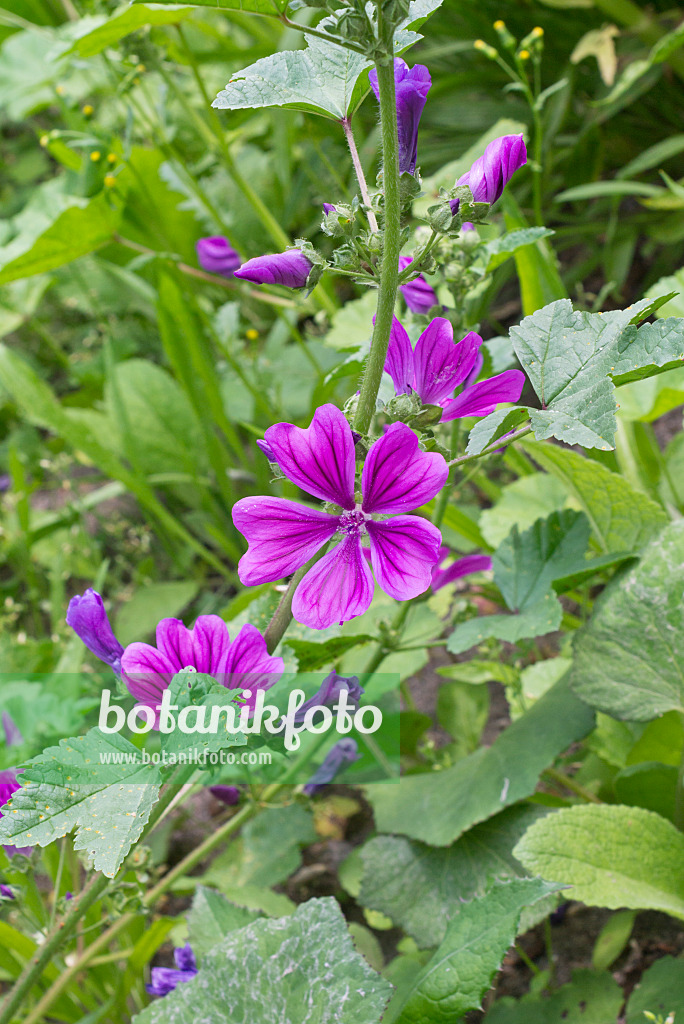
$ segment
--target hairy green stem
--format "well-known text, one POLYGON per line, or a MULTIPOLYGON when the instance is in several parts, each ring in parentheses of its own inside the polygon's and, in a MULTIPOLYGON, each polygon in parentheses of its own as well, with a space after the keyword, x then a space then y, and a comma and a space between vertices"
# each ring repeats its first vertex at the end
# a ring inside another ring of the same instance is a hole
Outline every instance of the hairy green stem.
POLYGON ((452 466, 459 465, 479 459, 513 443, 532 432, 532 427, 528 425, 521 428, 508 436, 504 436, 498 439, 479 453, 471 455, 465 455, 452 460, 447 465, 452 466))
POLYGON ((398 282, 398 264, 401 245, 401 208, 399 180, 397 118, 394 68, 392 57, 385 63, 377 63, 376 68, 378 77, 383 155, 383 177, 385 204, 385 217, 380 284, 373 336, 355 416, 354 427, 358 432, 366 434, 369 429, 375 410, 375 405, 384 367, 394 312, 398 282))
POLYGON ((367 184, 352 129, 350 118, 346 117, 341 120, 341 124, 346 138, 353 164, 363 201, 366 208, 366 214, 371 231, 377 233, 379 229, 375 213, 371 207, 371 202, 367 184))

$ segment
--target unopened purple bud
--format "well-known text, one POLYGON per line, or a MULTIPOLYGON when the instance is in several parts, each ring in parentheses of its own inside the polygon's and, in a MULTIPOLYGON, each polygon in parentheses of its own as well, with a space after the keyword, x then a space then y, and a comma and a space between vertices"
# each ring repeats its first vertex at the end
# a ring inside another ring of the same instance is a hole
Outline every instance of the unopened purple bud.
POLYGON ((462 222, 461 231, 467 232, 475 230, 475 225, 471 222, 462 222))
POLYGON ((364 691, 356 676, 344 677, 332 671, 323 682, 317 693, 311 698, 300 706, 294 717, 295 723, 301 723, 310 709, 322 706, 334 706, 344 689, 347 693, 348 707, 356 707, 364 691))
MULTIPOLYGON (((428 68, 422 65, 415 65, 411 68, 400 58, 394 58, 394 64, 399 150, 399 172, 414 174, 417 161, 417 144, 419 124, 422 113, 431 84, 431 78, 428 68)), ((369 71, 369 81, 379 102, 379 89, 376 69, 369 71)))
POLYGON ((198 240, 196 244, 197 257, 201 267, 206 271, 227 277, 231 277, 241 264, 241 258, 225 237, 221 236, 209 236, 198 240))
POLYGON ((0 896, 7 899, 15 899, 12 889, 8 886, 4 884, 0 884, 0 896))
MULTIPOLYGON (((421 274, 412 281, 400 286, 403 297, 409 310, 417 314, 425 314, 439 303, 436 293, 421 274)), ((399 271, 403 270, 412 263, 412 258, 407 256, 399 256, 399 271)))
POLYGON ((265 455, 269 462, 277 464, 276 456, 271 447, 266 440, 256 439, 256 444, 260 451, 265 455))
POLYGON ((332 212, 336 212, 336 208, 333 204, 324 203, 323 206, 324 214, 327 215, 332 212))
POLYGON ((0 474, 0 493, 3 493, 9 489, 11 485, 11 477, 7 474, 0 474))
POLYGON ((2 712, 2 722, 7 746, 16 746, 23 744, 23 736, 7 712, 2 712))
POLYGON ((69 604, 66 619, 67 624, 74 630, 89 650, 118 674, 121 670, 121 659, 124 649, 114 635, 100 594, 89 587, 82 596, 78 594, 72 598, 69 604))
POLYGON ((346 738, 337 742, 331 749, 321 765, 303 788, 303 792, 309 796, 319 792, 322 787, 332 781, 343 768, 359 759, 358 749, 356 741, 350 738, 346 738))
POLYGON ((72 893, 68 890, 65 894, 65 900, 68 901, 72 900, 74 898, 72 893))
POLYGON ((311 262, 300 249, 292 249, 276 254, 269 254, 254 258, 248 261, 235 271, 235 277, 259 284, 278 284, 293 288, 301 288, 306 285, 312 266, 311 262))
MULTIPOLYGON (((525 165, 527 161, 527 152, 522 135, 509 135, 498 138, 488 145, 484 153, 458 181, 456 185, 465 185, 469 187, 475 201, 492 204, 497 201, 516 170, 525 165)), ((450 204, 453 213, 455 214, 459 205, 459 199, 454 199, 450 204)))
POLYGON ((217 785, 210 787, 210 791, 215 798, 228 806, 235 806, 240 802, 241 794, 239 787, 226 785, 217 785))

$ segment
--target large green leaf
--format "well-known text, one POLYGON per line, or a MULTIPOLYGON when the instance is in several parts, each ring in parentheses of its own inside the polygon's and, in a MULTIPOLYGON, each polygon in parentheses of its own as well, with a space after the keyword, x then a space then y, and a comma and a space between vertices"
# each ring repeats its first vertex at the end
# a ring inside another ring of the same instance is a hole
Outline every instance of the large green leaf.
POLYGON ((579 805, 563 809, 533 824, 514 850, 514 854, 529 871, 556 882, 572 886, 571 897, 587 904, 611 908, 655 909, 684 919, 684 835, 660 815, 642 808, 619 805, 579 805))
POLYGON ((109 18, 101 17, 101 24, 94 27, 87 23, 81 23, 82 30, 78 32, 72 44, 59 56, 65 56, 74 54, 80 57, 91 57, 114 45, 127 35, 147 26, 154 26, 176 24, 192 13, 192 7, 173 4, 169 4, 164 7, 149 6, 143 2, 132 6, 127 4, 112 13, 109 18))
POLYGON ((195 891, 188 919, 189 939, 194 952, 200 959, 231 932, 247 926, 260 917, 259 912, 238 906, 216 891, 199 884, 195 891))
POLYGON ((525 441, 525 446, 537 463, 560 481, 577 500, 590 521, 595 539, 604 552, 637 551, 663 528, 668 520, 663 509, 643 493, 634 489, 625 479, 597 462, 578 453, 553 445, 544 445, 525 441))
POLYGON ((280 106, 313 112, 338 120, 348 116, 352 112, 356 83, 363 71, 372 65, 363 55, 309 35, 307 48, 303 50, 281 51, 264 58, 247 68, 238 71, 215 99, 213 106, 222 109, 230 109, 280 106))
POLYGON ((471 1009, 480 1008, 482 997, 489 988, 507 950, 516 936, 523 909, 555 891, 557 887, 536 879, 518 879, 493 885, 482 897, 462 906, 450 923, 445 938, 431 959, 413 980, 397 1024, 451 1024, 471 1009))
POLYGON ((572 510, 554 511, 546 518, 537 519, 533 525, 521 534, 516 525, 494 554, 492 564, 495 580, 509 608, 523 611, 532 607, 552 592, 552 582, 582 567, 590 533, 590 523, 583 513, 572 510))
POLYGON ((569 492, 562 482, 545 473, 535 472, 518 478, 502 488, 500 497, 492 507, 483 511, 479 521, 480 530, 488 544, 497 547, 507 536, 515 524, 520 531, 529 528, 541 516, 546 516, 564 506, 569 492))
POLYGON ((545 635, 558 629, 562 618, 562 607, 554 594, 548 593, 537 603, 516 614, 501 614, 478 616, 456 626, 447 641, 447 650, 455 654, 463 653, 485 640, 493 638, 516 644, 519 640, 545 635))
POLYGON ((529 797, 535 790, 539 776, 570 744, 584 737, 594 726, 593 712, 572 694, 564 677, 533 705, 531 709, 515 721, 488 747, 483 747, 450 767, 441 771, 403 777, 400 785, 373 785, 366 788, 373 807, 378 830, 407 836, 435 846, 447 846, 474 825, 491 817, 517 801, 529 797))
POLYGON ((105 194, 100 194, 89 200, 65 196, 51 223, 46 226, 44 218, 36 219, 11 242, 0 250, 0 284, 32 276, 59 267, 99 248, 110 240, 118 224, 120 216, 105 194))
POLYGON ((385 914, 412 936, 421 948, 434 947, 443 941, 449 923, 458 912, 462 902, 483 894, 490 881, 525 875, 523 867, 512 855, 513 847, 532 823, 549 811, 545 808, 521 805, 508 809, 467 832, 449 848, 437 848, 399 836, 376 836, 362 847, 363 876, 358 901, 364 906, 385 914))
POLYGON ((574 649, 575 656, 569 679, 571 686, 588 703, 618 718, 635 721, 649 721, 671 710, 684 711, 684 605, 681 598, 684 585, 684 520, 680 519, 666 528, 644 551, 638 564, 612 585, 601 601, 588 624, 576 635, 574 649))
POLYGON ((643 975, 629 998, 624 1024, 644 1024, 644 1011, 660 1015, 664 1020, 672 1013, 676 1021, 684 1016, 684 976, 681 959, 668 956, 657 960, 643 975))
POLYGON ((622 990, 607 971, 578 970, 573 972, 571 982, 550 993, 535 991, 518 1000, 507 997, 497 999, 485 1017, 485 1024, 558 1024, 561 1020, 565 1024, 609 1024, 617 1020, 624 998, 622 990))
POLYGON ((136 1024, 196 1024, 199 1019, 216 1024, 356 1024, 376 1024, 381 1018, 391 993, 391 985, 373 971, 353 946, 343 915, 334 898, 311 899, 299 907, 290 917, 274 920, 259 920, 246 927, 229 933, 226 938, 205 955, 198 975, 134 1017, 136 1024))
MULTIPOLYGON (((543 236, 534 242, 516 250, 514 255, 520 287, 522 307, 525 314, 530 314, 552 301, 567 296, 567 291, 558 272, 557 259, 551 246, 543 236)), ((505 215, 506 228, 509 232, 521 230, 532 230, 510 190, 504 190, 501 202, 505 215)))
POLYGON ((105 734, 95 727, 84 736, 62 740, 58 747, 50 747, 23 768, 23 787, 14 794, 11 807, 0 820, 0 843, 22 846, 31 845, 46 846, 76 828, 75 849, 86 851, 93 859, 93 867, 112 878, 133 844, 139 837, 158 798, 160 785, 159 767, 138 764, 139 750, 118 734, 105 734), (115 758, 130 759, 128 763, 117 763, 115 758))
POLYGON ((658 300, 644 299, 625 310, 594 314, 574 310, 569 300, 561 299, 538 310, 510 331, 516 353, 540 400, 542 409, 531 411, 532 427, 538 440, 555 437, 568 443, 605 449, 613 449, 616 424, 614 387, 681 365, 684 354, 684 320, 666 320, 636 328, 635 323, 651 314, 658 306, 658 300))

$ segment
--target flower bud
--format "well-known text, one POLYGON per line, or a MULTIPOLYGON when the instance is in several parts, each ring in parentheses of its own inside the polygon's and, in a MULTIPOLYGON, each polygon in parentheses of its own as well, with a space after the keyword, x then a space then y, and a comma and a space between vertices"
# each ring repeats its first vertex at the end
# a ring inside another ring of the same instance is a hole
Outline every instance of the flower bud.
POLYGON ((83 595, 75 595, 69 603, 66 619, 67 624, 75 631, 88 649, 117 673, 121 672, 121 659, 124 649, 115 636, 108 618, 101 595, 89 587, 83 595))
POLYGON ((196 250, 199 264, 206 271, 230 278, 241 265, 241 258, 225 237, 221 236, 210 236, 199 239, 196 244, 196 250))
POLYGON ((251 259, 234 272, 234 276, 258 284, 279 284, 292 288, 301 288, 305 287, 313 265, 300 249, 294 248, 278 254, 269 254, 251 259))

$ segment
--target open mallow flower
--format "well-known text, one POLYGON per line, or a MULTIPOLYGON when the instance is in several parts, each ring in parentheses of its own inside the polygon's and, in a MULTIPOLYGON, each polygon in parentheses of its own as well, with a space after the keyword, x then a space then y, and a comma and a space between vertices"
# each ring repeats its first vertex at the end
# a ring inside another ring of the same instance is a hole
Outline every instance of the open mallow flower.
POLYGON ((316 410, 310 428, 304 429, 283 422, 267 429, 265 436, 284 475, 306 492, 338 508, 330 512, 310 508, 287 499, 258 496, 240 499, 233 508, 233 522, 250 544, 238 567, 239 578, 246 587, 275 581, 294 573, 335 537, 336 544, 310 568, 295 590, 292 606, 293 616, 301 623, 317 630, 358 617, 370 607, 374 588, 373 576, 363 555, 362 538, 369 538, 373 572, 380 587, 395 600, 409 600, 428 589, 441 540, 440 531, 420 516, 405 515, 431 500, 446 482, 449 470, 442 455, 420 451, 415 434, 403 423, 394 423, 370 448, 362 470, 360 503, 356 501, 354 436, 340 409, 328 403, 316 410))
POLYGON ((479 350, 483 338, 471 331, 460 341, 454 344, 452 324, 445 318, 435 317, 420 336, 414 350, 407 332, 396 316, 392 325, 385 367, 393 382, 397 394, 417 394, 424 405, 437 405, 443 408, 441 423, 467 416, 485 416, 492 412, 499 403, 518 401, 525 379, 522 371, 510 370, 467 387, 457 397, 453 397, 455 388, 470 379, 479 362, 479 350))
MULTIPOLYGON (((410 311, 417 314, 427 314, 439 301, 437 295, 421 273, 411 281, 400 286, 400 290, 407 306, 410 311)), ((412 262, 412 258, 408 256, 399 256, 399 272, 403 271, 412 262)))
MULTIPOLYGON (((394 58, 395 87, 397 111, 399 154, 399 173, 415 174, 417 159, 417 144, 419 123, 431 85, 431 77, 427 67, 418 64, 411 68, 400 58, 394 58)), ((376 97, 380 101, 377 71, 373 68, 369 73, 369 81, 376 97)))
POLYGON ((439 561, 432 571, 432 590, 435 591, 468 575, 492 569, 492 560, 490 556, 479 554, 467 555, 457 559, 447 567, 441 568, 442 564, 451 554, 450 548, 442 546, 439 553, 439 561))
POLYGON ((149 995, 161 997, 166 995, 175 989, 177 985, 189 981, 197 975, 198 970, 194 954, 190 945, 186 944, 185 946, 174 950, 174 957, 176 964, 176 969, 159 967, 151 968, 151 981, 145 986, 149 995))
POLYGON ((118 674, 121 670, 121 657, 124 649, 115 636, 107 615, 101 595, 89 587, 83 595, 76 595, 70 600, 65 621, 77 634, 89 650, 118 674))
POLYGON ((161 702, 163 692, 177 673, 187 669, 211 676, 228 689, 251 689, 251 697, 244 702, 246 706, 253 707, 256 701, 256 690, 271 688, 282 674, 284 666, 283 658, 269 656, 264 637, 254 626, 245 623, 232 641, 226 623, 217 615, 198 616, 193 629, 188 629, 180 620, 169 618, 161 620, 156 629, 156 647, 142 642, 128 644, 122 655, 121 666, 124 681, 130 693, 143 705, 155 709, 161 702))
POLYGON ((210 236, 199 239, 196 244, 196 250, 199 264, 206 271, 230 278, 241 265, 241 257, 224 236, 210 236))
POLYGON ((234 276, 257 284, 278 284, 293 288, 305 288, 313 264, 300 249, 293 248, 279 254, 269 254, 254 258, 246 262, 234 272, 234 276))
MULTIPOLYGON (((496 139, 487 146, 483 155, 475 161, 469 170, 456 182, 456 186, 465 185, 469 187, 475 202, 487 203, 491 205, 499 199, 504 189, 516 171, 527 163, 527 151, 522 135, 508 135, 496 139)), ((452 213, 456 213, 459 206, 459 199, 455 199, 450 202, 452 213)))

